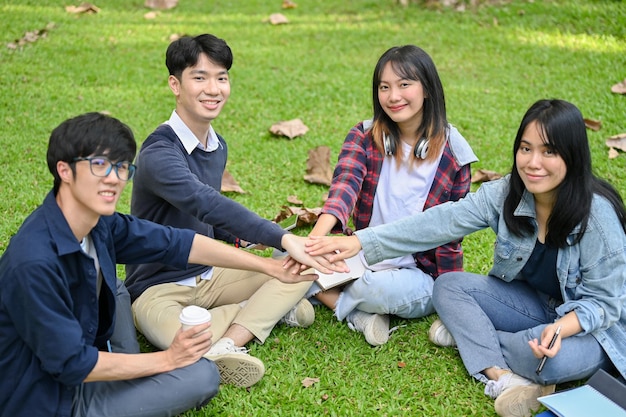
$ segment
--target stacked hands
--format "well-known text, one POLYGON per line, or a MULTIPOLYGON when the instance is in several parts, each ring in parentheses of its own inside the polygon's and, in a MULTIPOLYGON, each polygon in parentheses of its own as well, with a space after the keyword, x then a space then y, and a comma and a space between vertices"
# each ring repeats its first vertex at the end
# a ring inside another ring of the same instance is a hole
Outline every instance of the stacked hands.
POLYGON ((276 277, 284 282, 292 282, 303 279, 312 280, 317 279, 317 275, 310 273, 302 274, 302 272, 311 267, 323 273, 328 274, 335 272, 349 272, 349 269, 344 260, 357 254, 361 249, 361 244, 356 236, 338 236, 334 237, 326 236, 315 236, 301 237, 290 234, 283 237, 283 246, 288 251, 289 256, 282 261, 282 268, 290 273, 286 280, 276 277))

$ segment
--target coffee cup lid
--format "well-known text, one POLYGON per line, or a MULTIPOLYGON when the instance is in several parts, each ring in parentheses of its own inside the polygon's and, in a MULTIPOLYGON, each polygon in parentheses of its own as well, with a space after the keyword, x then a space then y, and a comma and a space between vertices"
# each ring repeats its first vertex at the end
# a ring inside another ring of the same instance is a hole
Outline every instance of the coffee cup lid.
POLYGON ((211 320, 211 315, 209 311, 204 308, 193 305, 183 308, 179 317, 181 322, 185 324, 194 325, 204 323, 211 320))

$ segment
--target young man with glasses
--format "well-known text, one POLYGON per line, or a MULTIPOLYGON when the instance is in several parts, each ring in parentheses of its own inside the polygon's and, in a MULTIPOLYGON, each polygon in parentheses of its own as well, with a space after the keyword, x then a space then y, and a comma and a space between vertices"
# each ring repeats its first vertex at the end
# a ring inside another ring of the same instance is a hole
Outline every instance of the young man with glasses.
MULTIPOLYGON (((169 120, 158 127, 143 143, 137 159, 138 173, 133 185, 131 208, 132 214, 166 225, 188 228, 228 243, 250 242, 281 249, 286 232, 277 225, 248 210, 240 204, 220 194, 222 176, 227 162, 227 143, 213 130, 212 121, 216 119, 230 96, 229 72, 233 58, 231 50, 225 41, 209 34, 193 37, 183 37, 171 43, 166 51, 166 63, 169 73, 168 84, 176 99, 176 106, 169 120)), ((262 344, 278 321, 292 326, 307 327, 314 321, 314 309, 304 297, 311 283, 284 284, 266 275, 225 268, 194 265, 185 271, 175 270, 160 263, 127 267, 126 283, 133 300, 133 310, 138 330, 154 345, 161 348, 169 346, 176 331, 178 313, 191 302, 212 310, 214 345, 206 356, 216 361, 224 382, 246 387, 255 383, 263 376, 265 368, 260 360, 247 354, 244 345, 256 338, 262 344), (240 366, 236 368, 222 366, 226 359, 240 361, 240 366)))
MULTIPOLYGON (((0 416, 153 416, 176 415, 190 409, 203 406, 217 393, 220 380, 217 366, 202 356, 210 349, 212 333, 208 323, 184 331, 179 327, 166 351, 140 353, 132 318, 129 293, 116 275, 116 264, 159 262, 183 269, 189 264, 202 264, 253 270, 269 274, 285 282, 297 282, 314 277, 297 275, 285 269, 280 261, 257 256, 228 246, 192 231, 167 227, 116 212, 116 205, 128 180, 133 179, 136 145, 131 130, 117 119, 98 113, 89 113, 65 121, 51 133, 47 155, 48 167, 54 178, 54 186, 41 205, 24 222, 0 259, 0 416)), ((291 234, 283 242, 297 258, 294 241, 304 239, 291 234)))

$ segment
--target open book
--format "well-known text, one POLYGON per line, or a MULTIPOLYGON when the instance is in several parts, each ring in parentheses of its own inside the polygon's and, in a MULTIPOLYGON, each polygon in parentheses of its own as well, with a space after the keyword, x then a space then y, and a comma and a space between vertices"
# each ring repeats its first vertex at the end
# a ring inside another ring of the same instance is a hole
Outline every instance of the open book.
POLYGON ((358 254, 356 256, 346 259, 345 261, 350 271, 345 273, 340 273, 336 272, 329 274, 324 274, 316 270, 314 271, 319 277, 317 281, 318 285, 324 290, 326 290, 346 283, 361 277, 365 273, 365 268, 358 254))
POLYGON ((626 417, 626 386, 621 383, 603 370, 598 370, 587 382, 585 385, 538 398, 538 400, 557 416, 562 417, 626 417))

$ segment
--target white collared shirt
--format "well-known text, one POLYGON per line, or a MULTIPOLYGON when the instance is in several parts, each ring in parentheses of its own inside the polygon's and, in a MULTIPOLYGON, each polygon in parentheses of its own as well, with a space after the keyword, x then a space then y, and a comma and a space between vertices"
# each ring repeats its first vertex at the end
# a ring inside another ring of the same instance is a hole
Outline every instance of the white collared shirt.
POLYGON ((209 127, 209 131, 207 139, 207 147, 205 148, 195 135, 183 121, 174 110, 169 120, 163 123, 170 126, 178 137, 188 153, 191 154, 196 147, 206 152, 213 152, 221 145, 217 136, 212 126, 209 127))
MULTIPOLYGON (((210 125, 207 140, 207 147, 205 148, 204 146, 174 110, 169 120, 163 123, 170 126, 181 142, 188 154, 192 153, 194 149, 198 148, 206 152, 212 152, 221 146, 220 142, 212 126, 210 125)), ((176 284, 194 287, 196 286, 196 277, 190 277, 179 281, 176 284)), ((200 278, 208 280, 212 278, 213 272, 213 267, 211 267, 202 274, 200 278)))

